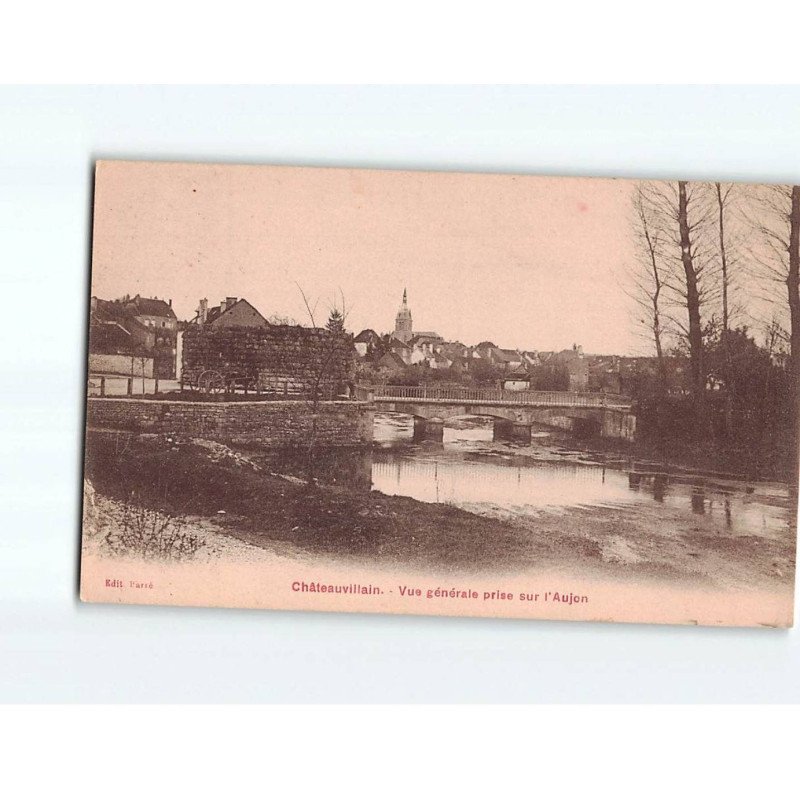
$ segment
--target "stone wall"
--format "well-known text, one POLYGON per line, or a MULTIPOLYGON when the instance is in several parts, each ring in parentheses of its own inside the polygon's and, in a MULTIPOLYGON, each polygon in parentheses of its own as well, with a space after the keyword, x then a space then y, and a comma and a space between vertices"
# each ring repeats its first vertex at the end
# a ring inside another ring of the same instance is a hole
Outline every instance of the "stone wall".
MULTIPOLYGON (((303 400, 280 401, 202 402, 88 397, 87 402, 87 428, 96 429, 202 437, 234 445, 258 444, 266 447, 307 445, 312 423, 312 406, 303 400)), ((321 446, 353 446, 370 444, 372 440, 373 409, 370 404, 351 401, 334 401, 318 403, 317 426, 317 443, 321 446)))
POLYGON ((105 354, 89 353, 89 374, 116 374, 128 376, 152 378, 154 373, 154 363, 152 358, 114 354, 105 354))
POLYGON ((289 392, 305 392, 320 379, 320 385, 340 391, 354 380, 355 368, 355 352, 351 334, 334 335, 325 329, 305 328, 298 326, 271 326, 264 328, 235 327, 214 329, 207 326, 188 326, 184 333, 182 349, 182 372, 214 369, 225 375, 238 374, 258 377, 260 387, 267 390, 288 388, 289 392))

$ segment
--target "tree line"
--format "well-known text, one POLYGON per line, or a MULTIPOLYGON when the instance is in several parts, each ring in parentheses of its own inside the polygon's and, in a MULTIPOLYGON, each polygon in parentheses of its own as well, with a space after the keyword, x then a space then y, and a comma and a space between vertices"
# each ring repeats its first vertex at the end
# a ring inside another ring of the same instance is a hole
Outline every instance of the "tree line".
MULTIPOLYGON (((716 182, 667 182, 645 181, 635 184, 632 197, 632 224, 636 256, 625 272, 625 289, 634 302, 636 330, 648 343, 656 363, 654 380, 639 399, 663 421, 680 404, 685 415, 679 429, 695 438, 735 441, 751 438, 755 427, 766 442, 780 429, 794 442, 800 386, 800 185, 752 185, 716 182), (682 386, 684 399, 676 400, 675 363, 685 363, 687 374, 682 386)), ((666 426, 653 421, 663 434, 666 426)))

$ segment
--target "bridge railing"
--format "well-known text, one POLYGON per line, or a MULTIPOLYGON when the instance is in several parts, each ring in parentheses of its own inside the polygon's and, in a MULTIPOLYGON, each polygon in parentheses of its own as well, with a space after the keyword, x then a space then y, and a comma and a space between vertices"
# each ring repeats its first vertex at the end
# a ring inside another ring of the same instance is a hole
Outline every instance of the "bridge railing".
POLYGON ((485 388, 424 386, 406 386, 378 385, 371 387, 360 387, 372 394, 375 400, 458 401, 480 403, 509 403, 525 405, 550 406, 579 406, 602 407, 630 406, 632 401, 629 397, 603 393, 558 391, 521 390, 519 391, 485 388))

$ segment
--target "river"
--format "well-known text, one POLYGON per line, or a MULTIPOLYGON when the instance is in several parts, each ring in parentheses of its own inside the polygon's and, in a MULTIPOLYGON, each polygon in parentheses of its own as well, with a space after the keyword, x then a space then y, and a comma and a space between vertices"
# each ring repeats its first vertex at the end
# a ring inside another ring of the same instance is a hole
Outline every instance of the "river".
POLYGON ((372 487, 385 494, 409 496, 422 501, 449 503, 465 509, 504 516, 535 515, 540 509, 565 511, 577 507, 668 506, 690 514, 707 515, 734 533, 779 533, 793 524, 793 502, 788 485, 775 482, 750 482, 680 469, 666 469, 663 465, 585 449, 571 436, 543 427, 533 431, 530 446, 493 441, 491 419, 475 417, 459 420, 444 429, 443 443, 413 443, 413 420, 397 414, 376 415, 375 438, 381 447, 372 454, 372 487))
MULTIPOLYGON (((317 454, 315 471, 319 480, 392 495, 407 496, 423 502, 450 504, 469 511, 498 518, 531 517, 543 512, 568 514, 571 508, 641 508, 653 513, 666 508, 682 516, 703 515, 719 529, 740 535, 782 536, 794 523, 795 500, 787 483, 747 481, 627 458, 611 452, 596 452, 566 433, 542 426, 533 430, 530 444, 494 441, 490 418, 470 417, 447 422, 442 442, 417 442, 413 440, 413 418, 401 414, 376 413, 374 429, 375 447, 366 453, 327 449, 317 454)), ((302 466, 284 453, 275 465, 285 472, 302 473, 302 466)))

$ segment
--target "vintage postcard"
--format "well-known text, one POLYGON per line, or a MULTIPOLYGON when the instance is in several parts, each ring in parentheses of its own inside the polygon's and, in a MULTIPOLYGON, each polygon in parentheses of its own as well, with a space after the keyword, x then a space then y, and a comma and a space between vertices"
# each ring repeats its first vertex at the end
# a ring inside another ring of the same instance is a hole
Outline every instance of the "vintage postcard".
POLYGON ((100 161, 96 167, 89 325, 81 598, 92 602, 777 627, 791 626, 796 562, 800 356, 800 186, 175 163, 100 161))

